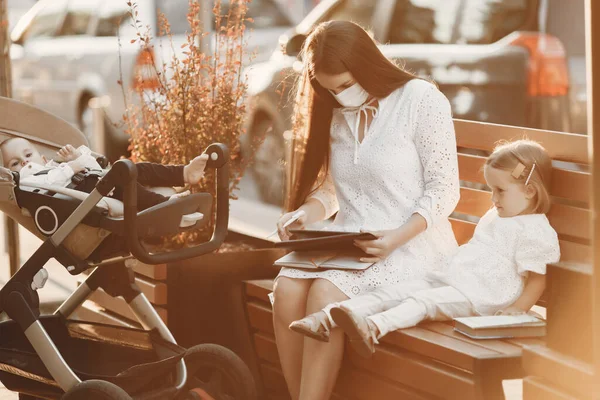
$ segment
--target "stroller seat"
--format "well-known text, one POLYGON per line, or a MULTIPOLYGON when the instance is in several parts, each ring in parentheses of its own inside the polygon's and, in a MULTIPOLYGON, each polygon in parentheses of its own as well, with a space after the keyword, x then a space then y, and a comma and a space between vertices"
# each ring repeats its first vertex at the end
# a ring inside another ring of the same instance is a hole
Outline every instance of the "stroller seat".
MULTIPOLYGON (((88 193, 54 185, 34 184, 18 184, 18 175, 12 173, 12 179, 15 185, 15 196, 17 204, 25 214, 33 218, 36 228, 46 236, 52 235, 83 201, 89 197, 88 193)), ((209 193, 198 193, 173 199, 138 213, 138 237, 145 238, 172 235, 186 229, 203 227, 207 222, 203 217, 211 213, 212 197, 209 193)), ((93 251, 111 234, 124 236, 124 205, 122 201, 108 197, 103 197, 83 220, 83 224, 94 229, 74 229, 73 238, 67 238, 65 248, 81 259, 87 259, 93 251)), ((0 171, 0 178, 10 180, 9 171, 0 171)))

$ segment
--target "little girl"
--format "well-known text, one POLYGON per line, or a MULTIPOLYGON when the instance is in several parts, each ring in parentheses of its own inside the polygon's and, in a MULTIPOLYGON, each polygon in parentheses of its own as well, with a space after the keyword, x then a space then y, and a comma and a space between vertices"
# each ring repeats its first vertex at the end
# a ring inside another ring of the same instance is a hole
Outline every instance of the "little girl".
MULTIPOLYGON (((392 286, 383 287, 368 294, 335 304, 330 310, 331 319, 350 336, 350 342, 359 354, 368 357, 374 352, 374 344, 388 332, 414 326, 424 320, 447 320, 465 316, 526 313, 537 302, 545 287, 546 264, 557 262, 560 256, 558 239, 545 214, 550 208, 549 186, 552 170, 550 157, 540 144, 528 140, 520 140, 498 146, 486 161, 484 169, 485 180, 492 191, 493 207, 481 218, 470 241, 460 247, 444 269, 429 274, 426 279, 411 281, 392 286)), ((289 328, 311 337, 327 340, 314 331, 314 319, 323 320, 323 310, 292 323, 289 328)))

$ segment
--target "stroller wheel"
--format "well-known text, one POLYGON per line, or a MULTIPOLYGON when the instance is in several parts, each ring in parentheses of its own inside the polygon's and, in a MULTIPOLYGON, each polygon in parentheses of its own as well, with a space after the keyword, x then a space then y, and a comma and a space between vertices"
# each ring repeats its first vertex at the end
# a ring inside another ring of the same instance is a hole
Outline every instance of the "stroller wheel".
POLYGON ((232 351, 224 347, 213 344, 200 344, 187 350, 185 360, 188 371, 187 387, 189 388, 189 399, 208 400, 257 400, 257 395, 254 380, 250 371, 244 362, 232 351))
POLYGON ((72 388, 61 397, 61 400, 132 400, 132 398, 121 388, 109 382, 100 380, 87 380, 89 381, 84 381, 72 388))

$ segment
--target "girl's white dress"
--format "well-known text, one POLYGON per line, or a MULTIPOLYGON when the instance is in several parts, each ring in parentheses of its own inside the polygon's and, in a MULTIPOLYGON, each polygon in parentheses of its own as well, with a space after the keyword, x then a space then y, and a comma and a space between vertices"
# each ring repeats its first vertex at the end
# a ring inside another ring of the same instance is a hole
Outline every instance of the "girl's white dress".
POLYGON ((283 267, 278 276, 309 279, 322 278, 330 281, 349 297, 355 297, 379 287, 425 277, 426 271, 438 268, 453 254, 457 246, 448 218, 459 200, 459 183, 455 135, 449 102, 435 86, 423 80, 413 79, 387 97, 378 100, 379 106, 362 142, 358 142, 356 124, 360 114, 371 106, 365 105, 359 108, 334 110, 331 126, 331 157, 328 175, 323 186, 310 196, 323 203, 329 217, 337 211, 337 216, 329 229, 348 231, 394 229, 400 227, 416 212, 427 220, 427 230, 396 250, 386 259, 363 271, 358 272, 337 270, 311 271, 283 267))
POLYGON ((560 257, 560 249, 557 234, 550 224, 545 214, 528 214, 505 218, 499 217, 496 207, 492 208, 479 221, 472 239, 460 248, 448 266, 439 271, 429 273, 429 277, 455 288, 463 294, 471 303, 477 314, 490 315, 514 303, 521 295, 529 272, 545 275, 546 265, 558 262, 560 257))

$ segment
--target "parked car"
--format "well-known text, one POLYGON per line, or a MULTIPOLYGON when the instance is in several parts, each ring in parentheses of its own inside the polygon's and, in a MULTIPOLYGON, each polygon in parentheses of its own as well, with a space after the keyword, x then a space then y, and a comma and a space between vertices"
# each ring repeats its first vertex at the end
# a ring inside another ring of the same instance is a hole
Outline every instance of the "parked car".
MULTIPOLYGON (((242 146, 243 156, 254 152, 253 175, 262 197, 266 202, 282 205, 287 159, 284 132, 290 129, 293 104, 290 94, 302 65, 297 56, 308 33, 320 22, 331 20, 352 20, 370 29, 385 55, 404 64, 406 68, 420 76, 433 79, 450 101, 455 118, 564 131, 570 131, 572 126, 569 99, 570 79, 565 50, 559 38, 540 32, 548 18, 541 7, 548 7, 548 0, 323 0, 300 24, 280 37, 279 44, 269 61, 251 66, 247 73, 250 84, 250 114, 248 120, 248 135, 242 146), (257 137, 265 141, 256 151, 251 148, 257 137)), ((554 26, 559 26, 557 13, 582 1, 568 2, 553 0, 549 4, 554 26)), ((565 27, 562 32, 574 38, 578 36, 565 27)))
MULTIPOLYGON (((173 49, 181 52, 180 46, 185 40, 185 34, 189 27, 186 17, 188 10, 188 0, 146 0, 137 2, 141 25, 148 26, 156 42, 154 58, 140 52, 140 46, 129 42, 137 33, 129 18, 127 0, 41 0, 19 20, 11 35, 14 44, 11 50, 13 77, 14 97, 42 108, 78 126, 93 144, 92 111, 87 103, 94 97, 108 96, 109 102, 105 108, 108 121, 120 121, 125 109, 122 90, 117 81, 122 80, 126 92, 130 89, 135 74, 143 70, 152 59, 160 66, 163 59, 171 59, 173 49), (167 39, 158 35, 157 8, 164 12, 170 23, 175 46, 163 43, 167 39)), ((281 33, 289 29, 290 22, 275 0, 253 0, 249 8, 248 17, 255 19, 249 23, 248 50, 256 52, 256 60, 266 60, 281 33)), ((109 146, 106 150, 113 158, 124 153, 128 138, 121 129, 115 128, 109 123, 105 123, 109 146)), ((214 51, 214 36, 207 36, 202 44, 209 51, 214 51)), ((204 7, 203 21, 213 21, 211 7, 204 7)), ((223 1, 222 13, 227 13, 228 1, 223 1)))

